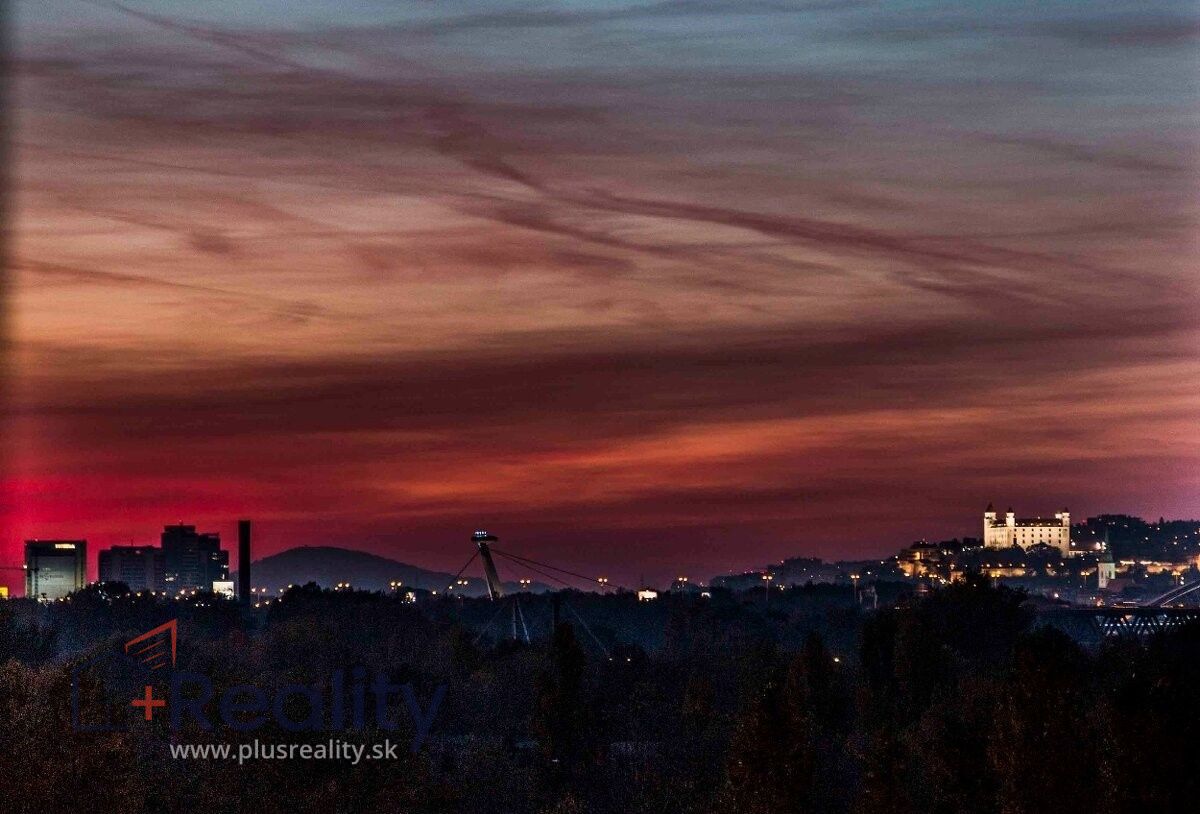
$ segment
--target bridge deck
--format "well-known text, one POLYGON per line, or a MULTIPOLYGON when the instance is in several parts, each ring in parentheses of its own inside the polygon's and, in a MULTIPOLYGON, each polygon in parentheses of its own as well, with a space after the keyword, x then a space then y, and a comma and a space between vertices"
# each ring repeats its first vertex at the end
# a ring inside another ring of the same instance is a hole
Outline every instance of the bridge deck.
POLYGON ((1038 617, 1059 627, 1074 628, 1089 626, 1103 637, 1124 636, 1144 636, 1190 624, 1200 623, 1200 608, 1132 607, 1099 607, 1095 608, 1063 608, 1040 612, 1038 617))

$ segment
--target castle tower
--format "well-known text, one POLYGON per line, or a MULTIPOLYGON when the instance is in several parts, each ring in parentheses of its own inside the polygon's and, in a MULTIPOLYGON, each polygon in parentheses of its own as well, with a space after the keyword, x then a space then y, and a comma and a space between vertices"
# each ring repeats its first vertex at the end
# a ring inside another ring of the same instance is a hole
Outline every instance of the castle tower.
POLYGON ((1004 526, 997 526, 997 515, 993 504, 989 502, 983 516, 983 542, 985 547, 1007 547, 1007 533, 1004 526))

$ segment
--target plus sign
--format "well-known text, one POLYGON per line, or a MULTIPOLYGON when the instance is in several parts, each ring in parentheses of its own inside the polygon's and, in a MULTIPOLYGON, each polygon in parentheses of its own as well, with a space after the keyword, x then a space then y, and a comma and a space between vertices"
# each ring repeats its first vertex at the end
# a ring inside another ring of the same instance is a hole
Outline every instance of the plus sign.
POLYGON ((154 709, 158 707, 166 707, 166 701, 161 699, 155 699, 153 696, 153 689, 150 685, 146 685, 144 698, 140 699, 135 699, 131 702, 131 706, 142 707, 145 721, 151 721, 154 709))

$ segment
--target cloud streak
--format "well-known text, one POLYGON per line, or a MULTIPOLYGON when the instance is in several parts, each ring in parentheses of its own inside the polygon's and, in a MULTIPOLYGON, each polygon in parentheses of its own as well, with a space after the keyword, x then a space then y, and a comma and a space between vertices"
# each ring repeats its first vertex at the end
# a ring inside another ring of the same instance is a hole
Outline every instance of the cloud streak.
POLYGON ((128 2, 59 7, 79 25, 50 34, 33 19, 20 37, 15 388, 8 412, 13 463, 2 513, 11 540, 62 533, 107 542, 149 537, 160 522, 185 516, 217 524, 242 513, 259 518, 269 549, 302 542, 351 544, 441 567, 457 567, 461 530, 492 522, 532 553, 583 565, 619 559, 630 574, 675 573, 674 561, 692 557, 698 574, 791 554, 878 555, 915 536, 970 533, 985 501, 1194 515, 1197 401, 1183 384, 1197 375, 1196 177, 1191 16, 1160 0, 1128 19, 1054 3, 998 20, 972 5, 941 16, 856 3, 723 3, 395 6, 386 16, 367 4, 306 5, 303 27, 267 3, 255 11, 128 2))

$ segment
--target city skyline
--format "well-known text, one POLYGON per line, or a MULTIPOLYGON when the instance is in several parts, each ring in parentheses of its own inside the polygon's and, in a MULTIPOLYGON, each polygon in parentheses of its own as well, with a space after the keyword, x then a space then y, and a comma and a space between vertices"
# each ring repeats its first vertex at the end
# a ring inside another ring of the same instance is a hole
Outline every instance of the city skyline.
POLYGON ((13 104, 12 339, 0 563, 19 563, 24 538, 88 538, 91 549, 146 541, 175 518, 234 539, 236 517, 255 517, 262 555, 296 545, 338 544, 440 569, 462 564, 471 528, 488 527, 532 555, 582 567, 620 560, 631 574, 665 575, 686 555, 705 574, 801 554, 850 559, 892 552, 915 539, 971 535, 988 500, 1030 512, 1195 517, 1200 489, 1200 327, 1197 264, 1195 9, 1157 0, 1125 13, 1054 2, 999 15, 974 3, 939 12, 924 6, 567 3, 540 10, 517 4, 344 3, 334 12, 312 3, 94 4, 49 0, 17 10, 13 104))
MULTIPOLYGON (((584 576, 567 568, 563 573, 632 591, 641 587, 661 588, 677 582, 683 574, 695 584, 704 585, 715 579, 765 573, 779 563, 813 560, 831 565, 880 562, 898 564, 906 560, 907 553, 923 547, 936 549, 945 544, 969 545, 978 551, 1004 551, 1014 545, 1033 554, 1047 546, 1060 551, 1062 557, 1094 556, 1107 548, 1107 532, 1098 537, 1096 527, 1108 528, 1108 524, 1130 522, 1150 524, 1153 529, 1187 526, 1187 535, 1200 534, 1197 518, 1146 519, 1123 513, 1106 512, 1070 521, 1065 511, 1050 517, 1016 517, 1011 507, 1001 514, 989 503, 983 514, 983 531, 953 535, 925 535, 864 557, 822 556, 798 546, 775 561, 741 562, 721 571, 694 570, 695 562, 680 560, 649 571, 622 561, 587 562, 597 570, 584 576)), ((224 580, 236 571, 240 595, 250 595, 250 586, 241 567, 243 543, 249 551, 251 520, 240 519, 233 522, 239 549, 234 550, 231 536, 223 537, 216 523, 212 527, 179 521, 163 525, 157 541, 131 539, 102 546, 93 543, 89 559, 86 539, 64 541, 82 544, 84 564, 83 579, 89 582, 104 582, 105 557, 109 558, 108 568, 114 573, 130 567, 138 580, 157 579, 165 584, 175 581, 169 566, 160 559, 156 565, 140 560, 141 555, 169 556, 159 544, 181 533, 198 541, 211 541, 222 570, 214 578, 224 580), (134 560, 117 561, 117 557, 133 556, 134 560)), ((462 568, 459 559, 445 559, 439 562, 405 562, 403 553, 387 555, 393 564, 425 572, 428 579, 441 570, 447 579, 452 570, 480 585, 486 580, 482 566, 470 567, 476 557, 472 556, 462 568)), ((510 560, 507 555, 528 548, 519 540, 505 539, 503 543, 507 569, 515 568, 516 574, 506 573, 504 578, 515 585, 536 582, 554 590, 564 584, 525 578, 545 573, 522 563, 522 556, 510 560)), ((309 548, 330 550, 328 546, 305 544, 290 546, 267 545, 265 553, 257 544, 251 562, 269 561, 274 555, 309 548)), ((1184 538, 1185 549, 1178 549, 1168 559, 1176 569, 1200 564, 1200 558, 1193 556, 1184 538)), ((26 546, 65 542, 42 537, 24 541, 26 546)), ((583 568, 575 560, 547 566, 559 571, 562 564, 583 568)), ((387 566, 371 579, 382 583, 388 572, 387 566)), ((449 548, 448 558, 463 555, 458 547, 449 548)), ((474 531, 470 542, 477 542, 484 531, 474 531)), ((331 547, 335 550, 354 552, 360 548, 331 547)), ((340 586, 342 575, 327 578, 340 586)), ((194 579, 183 586, 193 588, 198 584, 194 579)), ((12 589, 0 579, 0 585, 12 589)))

